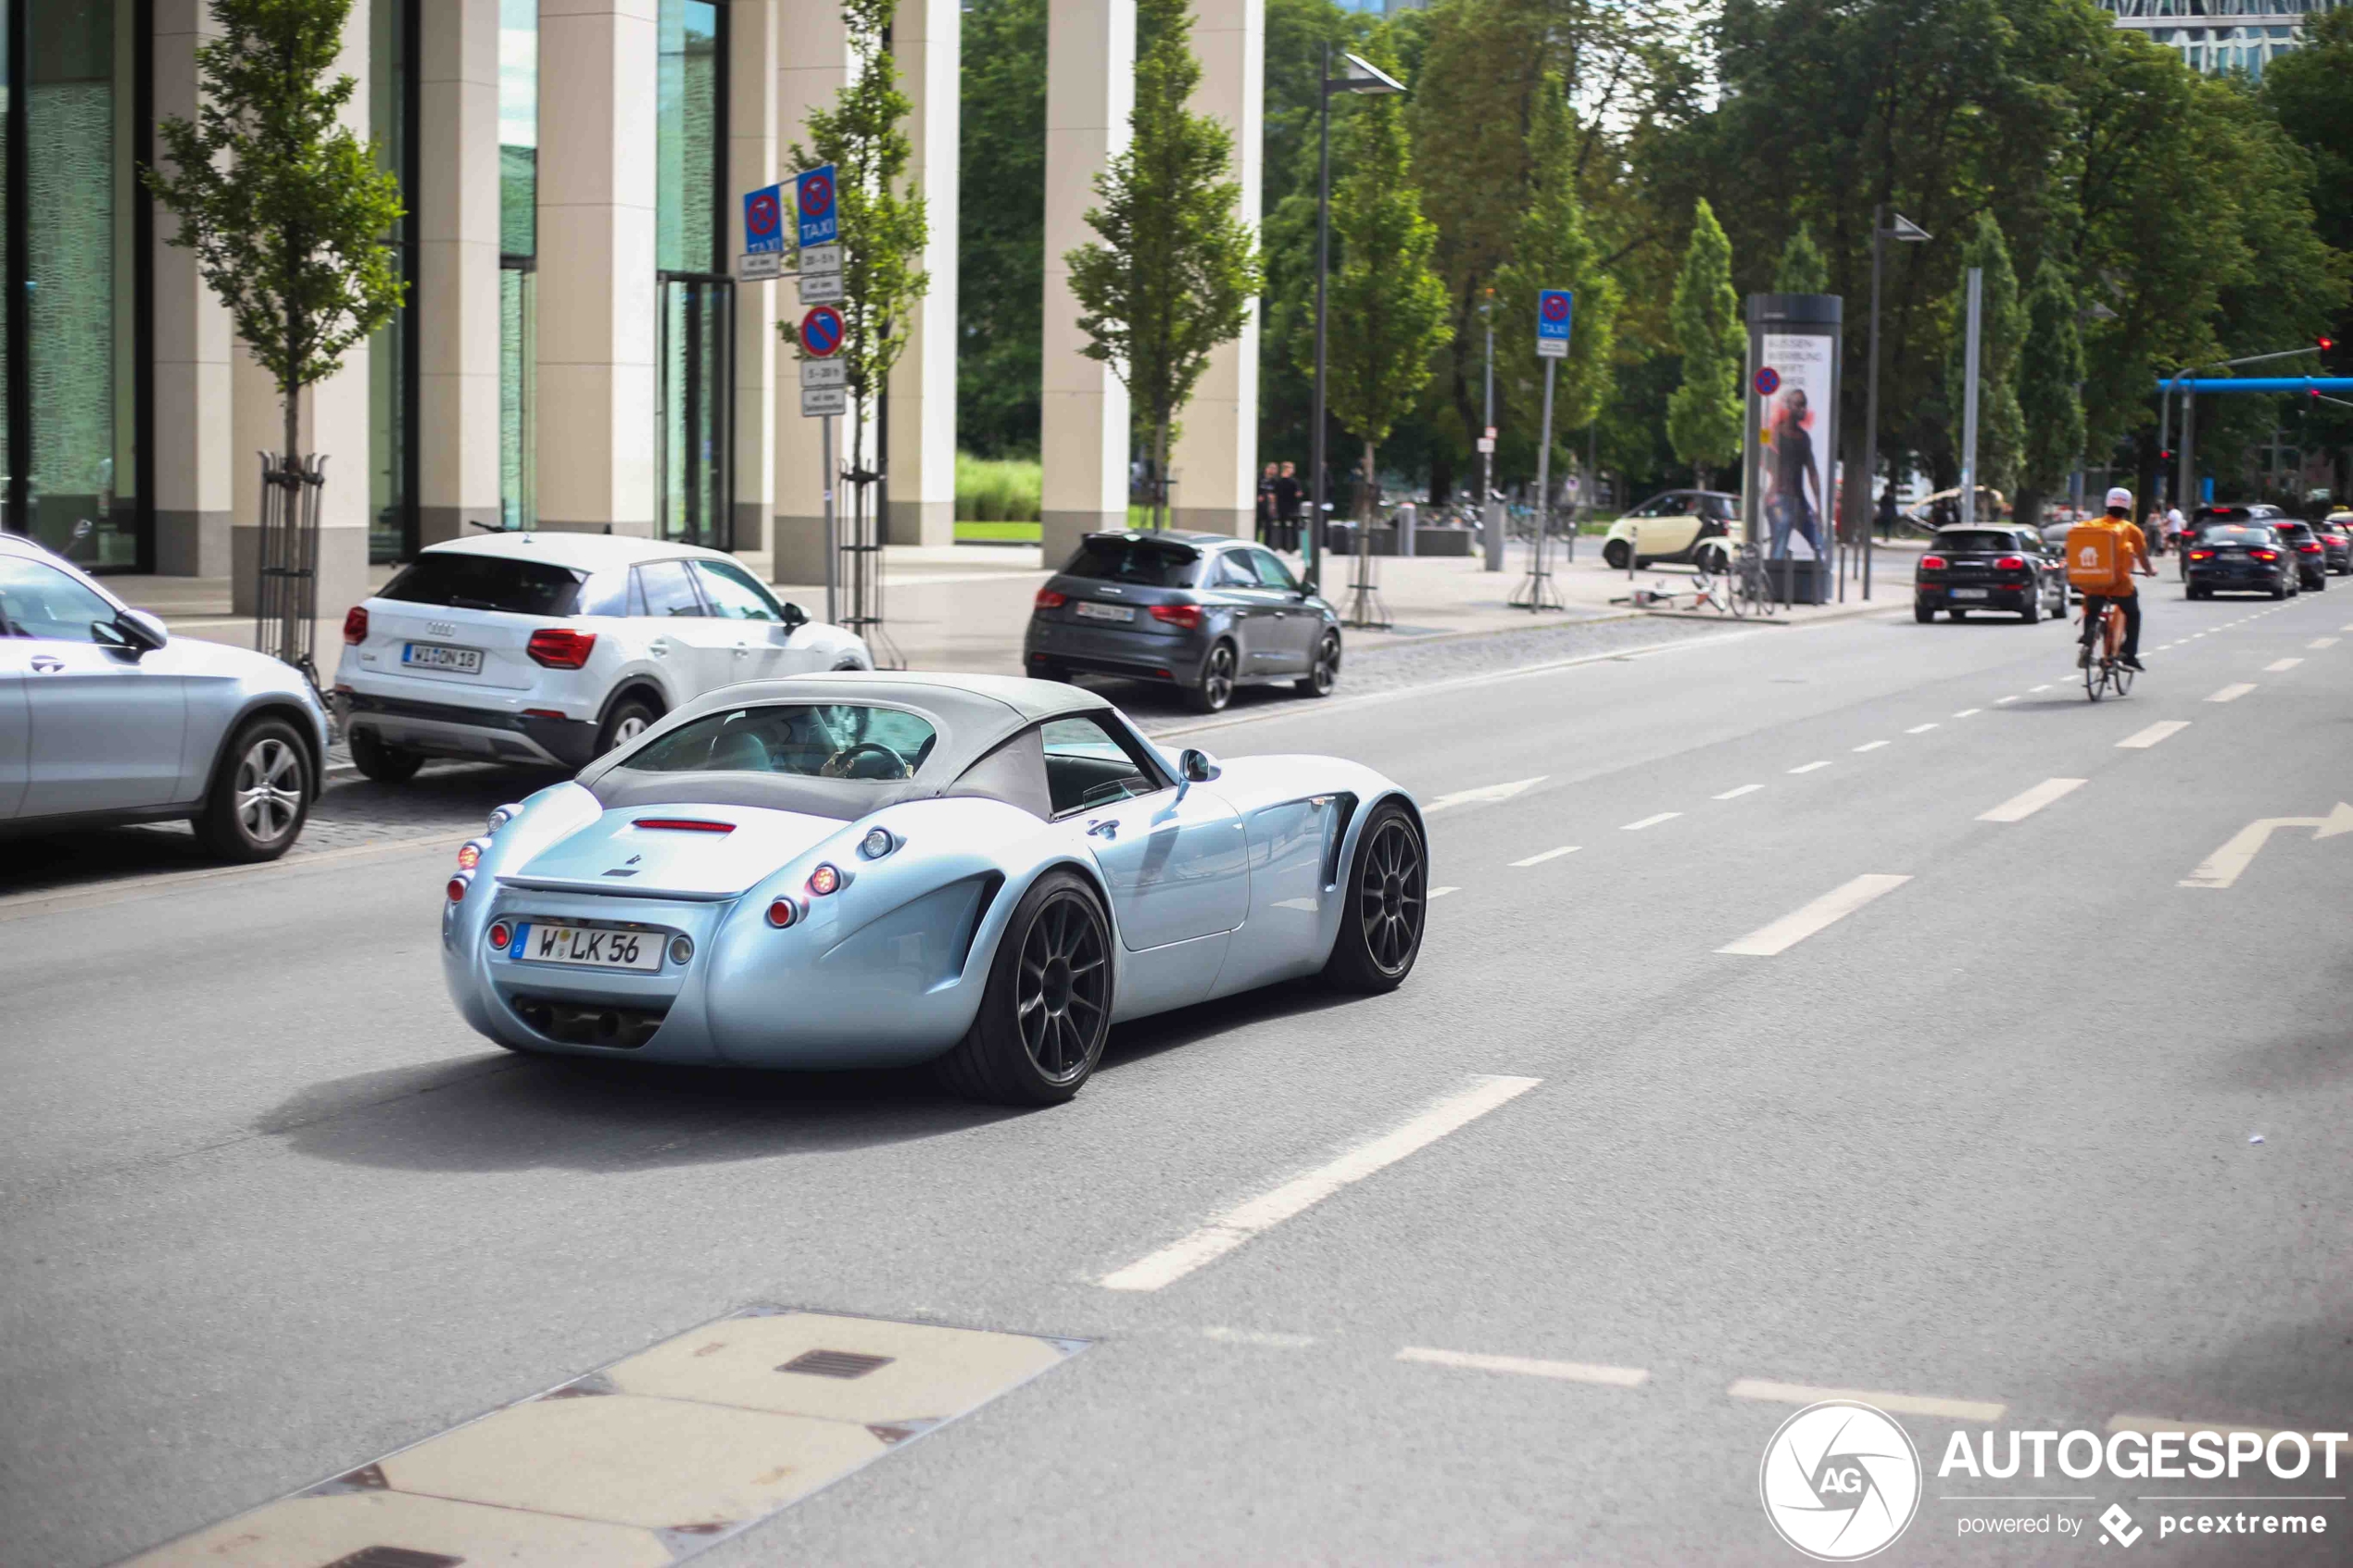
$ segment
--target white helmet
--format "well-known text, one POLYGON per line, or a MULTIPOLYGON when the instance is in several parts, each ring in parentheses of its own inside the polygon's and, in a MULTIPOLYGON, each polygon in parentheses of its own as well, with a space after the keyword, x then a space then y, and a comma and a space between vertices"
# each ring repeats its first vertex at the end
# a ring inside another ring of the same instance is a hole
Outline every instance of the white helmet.
POLYGON ((2133 503, 2133 496, 2131 489, 2120 486, 2109 488, 2107 493, 2105 506, 2109 508, 2122 508, 2129 512, 2133 503))

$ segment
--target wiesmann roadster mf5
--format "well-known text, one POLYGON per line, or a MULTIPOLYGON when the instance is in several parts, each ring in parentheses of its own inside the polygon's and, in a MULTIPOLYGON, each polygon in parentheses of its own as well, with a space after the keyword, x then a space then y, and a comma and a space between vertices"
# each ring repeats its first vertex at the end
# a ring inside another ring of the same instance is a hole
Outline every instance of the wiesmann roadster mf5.
POLYGON ((1094 1071, 1110 1024, 1292 978, 1319 975, 1351 991, 1385 992, 1406 979, 1422 943, 1428 853, 1418 808, 1403 790, 1366 768, 1326 757, 1261 757, 1220 764, 1196 749, 1171 759, 1100 696, 1059 683, 992 677, 846 673, 734 685, 690 703, 564 783, 493 813, 486 834, 463 846, 441 918, 445 972, 455 1003, 476 1030, 512 1049, 783 1069, 933 1062, 959 1093, 1019 1105, 1067 1100, 1094 1071))

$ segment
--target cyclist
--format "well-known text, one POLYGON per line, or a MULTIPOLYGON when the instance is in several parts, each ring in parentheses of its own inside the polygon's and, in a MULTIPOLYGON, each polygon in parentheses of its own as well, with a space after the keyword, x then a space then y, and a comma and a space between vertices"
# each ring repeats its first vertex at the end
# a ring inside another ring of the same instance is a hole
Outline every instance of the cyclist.
POLYGON ((2131 490, 2119 486, 2107 492, 2105 516, 2080 526, 2102 527, 2116 533, 2116 575, 2105 593, 2085 593, 2083 628, 2076 667, 2089 666, 2094 642, 2103 623, 2103 609, 2113 602, 2124 616, 2124 637, 2118 661, 2126 669, 2140 672, 2144 668, 2136 656, 2143 618, 2131 574, 2156 577, 2144 535, 2131 520, 2133 499, 2131 490))

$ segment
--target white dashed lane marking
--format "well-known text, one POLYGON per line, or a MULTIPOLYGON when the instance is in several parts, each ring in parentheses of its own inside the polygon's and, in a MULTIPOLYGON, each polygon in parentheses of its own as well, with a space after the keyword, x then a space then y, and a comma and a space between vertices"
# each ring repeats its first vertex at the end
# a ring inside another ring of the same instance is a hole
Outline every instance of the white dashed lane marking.
POLYGON ((1891 1412, 1988 1423, 1998 1422, 2007 1411, 2007 1403, 1928 1397, 1891 1392, 1831 1388, 1745 1378, 1734 1382, 1727 1390, 1730 1398, 1800 1405, 1842 1399, 1866 1403, 1891 1412))
POLYGON ((1869 873, 1856 877, 1787 916, 1718 949, 1718 953, 1743 956, 1776 956, 1911 880, 1908 875, 1869 873))
POLYGON ((1577 852, 1580 847, 1575 846, 1564 846, 1535 854, 1510 863, 1515 868, 1525 868, 1533 866, 1577 852))
POLYGON ((1683 813, 1677 811, 1665 811, 1622 825, 1621 831, 1640 831, 1679 818, 1683 813))
POLYGON ((2083 785, 2088 781, 2072 778, 2050 778, 1979 815, 1978 821, 2005 823, 2020 822, 2083 785))
POLYGON ((2045 691, 2052 689, 2052 683, 2046 683, 2030 688, 2030 695, 2045 691))
POLYGON ((2279 673, 2290 671, 2300 665, 2304 660, 2300 658, 2290 657, 2278 659, 2264 667, 2266 672, 2279 673))
POLYGON ((1882 739, 1869 742, 1856 746, 1851 749, 1856 753, 1868 753, 1883 747, 1892 743, 1882 739))
POLYGON ((1428 894, 1428 898, 1436 899, 1460 890, 1459 885, 1444 885, 1430 888, 1428 894))
POLYGON ((1493 803, 1510 798, 1544 781, 1546 774, 1529 778, 1469 788, 1441 795, 1421 807, 1424 815, 1463 805, 1493 803))
POLYGON ((1647 1381, 1649 1374, 1645 1369, 1466 1352, 1407 1346, 1397 1352, 1394 1360, 1472 1370, 1497 1372, 1621 1387, 1636 1387, 1647 1381))
POLYGON ((1821 759, 1787 770, 1790 774, 1804 774, 1833 765, 1829 759, 1821 759))
POLYGON ((2189 727, 2189 721, 2165 721, 2157 722, 2116 743, 2118 748, 2149 748, 2189 727))
POLYGON ((1981 708, 1973 708, 1957 711, 1952 717, 1957 720, 1971 716, 1982 711, 1981 708))
POLYGON ((2233 701, 2257 689, 2254 684, 2239 683, 2224 686, 2204 700, 2211 703, 2225 703, 2233 701))
POLYGON ((1995 705, 2005 705, 2020 700, 2019 696, 2015 695, 2004 696, 1995 700, 1995 705))
POLYGON ((1907 734, 1920 734, 1939 727, 1938 722, 1931 721, 1911 727, 1905 732, 1907 734))
POLYGON ((1475 1078, 1467 1087, 1440 1101, 1399 1127, 1224 1213, 1184 1238, 1104 1277, 1101 1285, 1114 1290, 1150 1291, 1161 1289, 1355 1183, 1413 1154, 1537 1086, 1541 1080, 1516 1075, 1475 1078))
POLYGON ((1719 801, 1733 799, 1761 790, 1764 786, 1758 784, 1747 784, 1716 795, 1713 798, 1719 801))
POLYGON ((2340 639, 2335 636, 2324 636, 2312 639, 2307 644, 2308 649, 2318 650, 2329 648, 2336 645, 2340 639))

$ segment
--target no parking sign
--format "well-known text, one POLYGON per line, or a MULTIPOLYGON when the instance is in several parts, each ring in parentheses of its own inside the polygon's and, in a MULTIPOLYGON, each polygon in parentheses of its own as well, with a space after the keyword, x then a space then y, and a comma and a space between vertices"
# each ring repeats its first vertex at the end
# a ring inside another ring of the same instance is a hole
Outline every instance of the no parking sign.
POLYGON ((838 237, 838 211, 836 195, 836 165, 828 164, 804 171, 796 178, 796 188, 799 245, 803 247, 834 243, 838 237))
POLYGON ((746 254, 780 253, 784 247, 780 185, 773 184, 747 194, 743 198, 743 215, 746 254))

